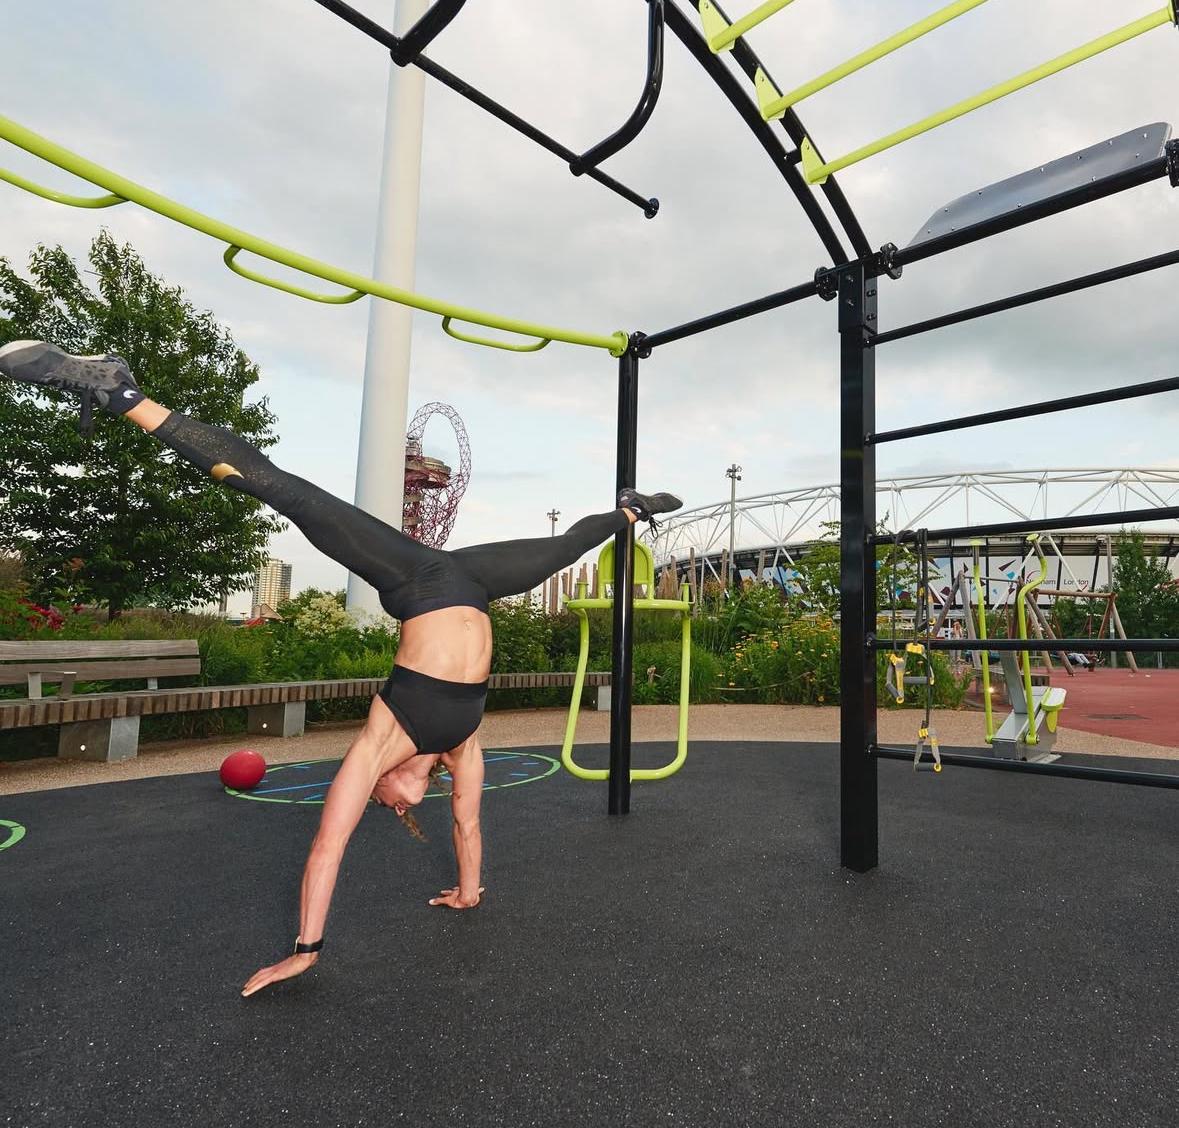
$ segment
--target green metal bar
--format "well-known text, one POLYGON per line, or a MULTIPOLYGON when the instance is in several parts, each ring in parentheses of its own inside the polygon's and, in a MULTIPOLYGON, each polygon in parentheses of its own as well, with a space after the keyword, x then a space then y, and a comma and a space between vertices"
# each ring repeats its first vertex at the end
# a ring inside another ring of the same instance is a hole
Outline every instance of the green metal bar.
POLYGON ((534 343, 519 345, 486 338, 482 338, 468 335, 451 328, 452 317, 448 316, 442 319, 442 328, 448 335, 457 340, 482 346, 516 352, 533 352, 541 350, 551 343, 551 338, 543 338, 534 343))
POLYGON ((772 84, 756 80, 762 117, 768 121, 781 117, 789 107, 927 34, 986 2, 986 0, 956 0, 943 8, 812 80, 787 93, 762 103, 765 92, 772 91, 772 84))
MULTIPOLYGON (((681 681, 678 711, 677 752, 673 759, 661 767, 649 769, 630 769, 630 781, 648 781, 665 779, 679 770, 686 761, 688 748, 688 724, 690 707, 691 629, 691 612, 685 583, 680 601, 656 599, 635 599, 635 610, 675 611, 681 614, 681 681)), ((578 583, 576 599, 566 601, 565 606, 579 618, 579 657, 561 752, 561 763, 569 773, 580 779, 590 781, 606 781, 609 777, 609 769, 591 769, 583 767, 574 760, 573 753, 582 690, 588 662, 590 635, 588 608, 609 609, 614 605, 611 597, 585 597, 585 584, 578 583)))
POLYGON ((709 0, 701 0, 699 11, 706 40, 713 53, 719 53, 728 50, 736 40, 750 30, 790 4, 794 0, 767 0, 745 16, 730 24, 726 20, 709 0))
MULTIPOLYGON (((608 336, 552 327, 464 307, 415 293, 336 267, 262 239, 193 210, 97 164, 37 134, 6 117, 0 115, 0 137, 5 140, 117 196, 220 241, 345 288, 429 312, 504 331, 607 350, 614 356, 621 356, 628 346, 628 335, 622 330, 608 336)), ((311 295, 268 279, 263 283, 306 297, 311 295)), ((9 173, 4 178, 19 187, 24 186, 9 173)))
POLYGON ((59 192, 53 189, 47 188, 6 169, 0 168, 0 179, 33 194, 50 201, 73 207, 96 209, 110 207, 127 202, 124 198, 113 194, 95 198, 77 196, 59 192))
MULTIPOLYGON (((986 743, 992 743, 994 734, 993 711, 992 707, 989 662, 989 647, 983 645, 981 649, 981 679, 985 718, 986 743)), ((981 581, 980 566, 980 548, 978 542, 974 542, 973 563, 973 577, 978 613, 978 640, 985 643, 987 639, 986 602, 981 581)))
MULTIPOLYGON (((1039 544, 1039 535, 1033 534, 1028 539, 1032 542, 1040 562, 1040 574, 1019 589, 1017 596, 1017 617, 1020 640, 1027 641, 1026 595, 1040 586, 1047 577, 1047 561, 1039 544)), ((1027 649, 1019 651, 1022 661, 1022 672, 1028 721, 1026 744, 1033 745, 1038 743, 1030 667, 1030 653, 1027 649)))
POLYGON ((988 89, 832 161, 822 162, 808 138, 803 141, 801 154, 804 175, 809 184, 824 183, 829 175, 922 134, 1156 28, 1175 21, 1175 0, 1170 0, 1166 7, 988 89))
MULTIPOLYGON (((579 779, 588 780, 600 780, 608 777, 608 772, 582 768, 573 758, 572 754, 584 680, 588 662, 590 630, 587 611, 578 605, 570 606, 571 600, 565 604, 579 618, 579 656, 561 754, 561 761, 566 770, 579 779)), ((588 602, 584 597, 585 584, 578 584, 578 603, 588 602)))
POLYGON ((355 290, 350 293, 338 295, 324 295, 275 279, 257 273, 235 262, 235 258, 242 248, 238 246, 229 246, 223 256, 224 262, 233 272, 250 281, 280 290, 287 293, 317 302, 332 304, 348 304, 365 296, 361 291, 355 290))

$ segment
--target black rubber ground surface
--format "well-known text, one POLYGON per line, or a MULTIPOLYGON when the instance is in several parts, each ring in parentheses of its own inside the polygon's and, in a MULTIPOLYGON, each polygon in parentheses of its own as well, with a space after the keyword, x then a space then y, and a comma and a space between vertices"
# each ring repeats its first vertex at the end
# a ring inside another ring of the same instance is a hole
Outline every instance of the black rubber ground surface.
POLYGON ((27 827, 25 839, 0 853, 0 1125, 183 1128, 190 1125, 671 1125, 1134 1126, 1175 1125, 1179 1083, 1179 796, 1174 792, 961 770, 917 777, 901 763, 881 763, 881 869, 859 877, 837 868, 837 754, 832 746, 734 744, 693 747, 688 766, 670 782, 636 786, 631 817, 607 820, 604 787, 560 775, 486 795, 487 899, 476 912, 429 909, 425 900, 452 879, 444 801, 422 807, 430 843, 416 845, 388 813, 371 808, 355 835, 333 906, 324 958, 311 974, 243 1001, 237 990, 255 968, 285 955, 296 930, 298 874, 320 809, 230 799, 208 774, 0 797, 0 817, 27 827))

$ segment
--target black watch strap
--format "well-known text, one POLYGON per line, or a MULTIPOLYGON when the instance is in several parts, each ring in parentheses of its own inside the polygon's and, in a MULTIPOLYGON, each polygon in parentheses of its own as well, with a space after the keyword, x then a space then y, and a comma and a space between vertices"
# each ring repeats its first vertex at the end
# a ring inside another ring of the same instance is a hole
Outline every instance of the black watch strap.
POLYGON ((319 952, 323 947, 324 941, 322 937, 317 941, 313 943, 302 943, 298 936, 295 943, 295 954, 309 954, 319 952))

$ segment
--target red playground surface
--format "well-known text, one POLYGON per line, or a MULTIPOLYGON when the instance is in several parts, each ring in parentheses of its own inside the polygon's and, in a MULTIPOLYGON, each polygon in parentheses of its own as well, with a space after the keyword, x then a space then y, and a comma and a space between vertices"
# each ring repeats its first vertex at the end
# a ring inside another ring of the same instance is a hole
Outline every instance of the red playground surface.
POLYGON ((1052 673, 1051 684, 1067 689, 1069 695, 1060 719, 1063 727, 1170 747, 1179 748, 1179 669, 1158 670, 1146 667, 1144 659, 1153 659, 1155 655, 1143 655, 1139 658, 1140 672, 1136 674, 1123 667, 1124 659, 1119 655, 1119 669, 1101 668, 1092 672, 1080 670, 1071 678, 1059 667, 1052 673))

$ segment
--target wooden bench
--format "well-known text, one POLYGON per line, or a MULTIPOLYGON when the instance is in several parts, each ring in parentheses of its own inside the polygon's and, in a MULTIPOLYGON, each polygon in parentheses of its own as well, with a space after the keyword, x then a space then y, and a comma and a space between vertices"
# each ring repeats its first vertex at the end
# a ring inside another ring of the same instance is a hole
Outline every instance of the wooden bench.
MULTIPOLYGON (((0 685, 28 684, 27 698, 0 700, 0 730, 59 725, 58 756, 107 761, 126 759, 137 755, 140 717, 243 707, 247 710, 247 730, 254 735, 289 737, 304 734, 306 702, 373 697, 383 685, 385 677, 239 685, 158 688, 158 678, 200 674, 199 652, 196 640, 101 642, 0 642, 0 685), (141 678, 147 679, 149 689, 73 694, 75 681, 141 678), (46 698, 40 693, 45 682, 59 682, 64 692, 46 698)), ((572 688, 575 676, 573 672, 490 674, 488 689, 572 688)), ((587 686, 609 687, 610 673, 587 673, 587 686)))

